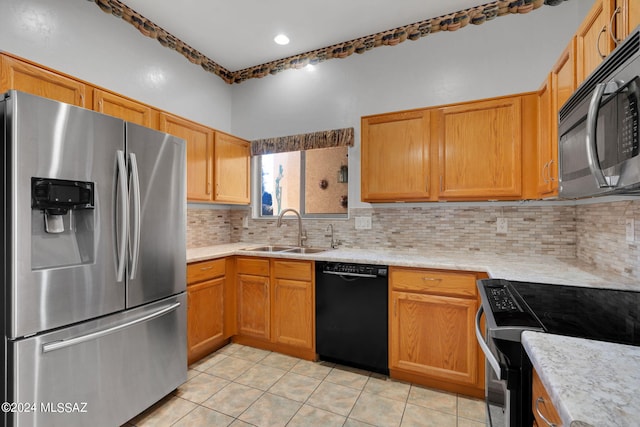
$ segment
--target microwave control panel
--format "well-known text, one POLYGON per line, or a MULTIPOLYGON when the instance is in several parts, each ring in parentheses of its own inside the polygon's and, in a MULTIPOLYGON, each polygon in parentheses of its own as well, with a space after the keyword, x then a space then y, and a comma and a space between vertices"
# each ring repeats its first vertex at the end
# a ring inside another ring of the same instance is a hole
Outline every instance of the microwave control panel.
POLYGON ((629 159, 638 155, 640 146, 639 141, 639 125, 638 98, 640 90, 637 77, 625 87, 621 93, 619 111, 619 136, 620 140, 618 156, 619 156, 619 162, 629 159))

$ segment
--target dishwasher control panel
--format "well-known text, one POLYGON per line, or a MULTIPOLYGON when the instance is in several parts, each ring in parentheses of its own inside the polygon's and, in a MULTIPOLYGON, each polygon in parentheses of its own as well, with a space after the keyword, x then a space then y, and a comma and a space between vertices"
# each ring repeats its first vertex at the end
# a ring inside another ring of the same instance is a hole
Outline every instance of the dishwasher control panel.
POLYGON ((322 269, 323 273, 349 276, 374 277, 387 277, 388 273, 388 266, 375 265, 331 262, 326 262, 322 269))

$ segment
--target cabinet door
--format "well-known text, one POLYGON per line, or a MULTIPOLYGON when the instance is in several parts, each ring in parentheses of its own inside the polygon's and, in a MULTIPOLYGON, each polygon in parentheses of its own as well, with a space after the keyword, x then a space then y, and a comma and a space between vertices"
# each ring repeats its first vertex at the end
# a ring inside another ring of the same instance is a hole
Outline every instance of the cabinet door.
POLYGON ((224 289, 225 277, 211 280, 194 285, 189 286, 187 290, 188 298, 187 322, 188 336, 188 358, 190 363, 210 351, 215 343, 224 339, 223 333, 224 317, 224 289))
POLYGON ((88 89, 85 84, 78 81, 16 59, 4 55, 0 57, 0 93, 4 93, 8 90, 13 89, 62 102, 82 107, 91 107, 87 104, 86 97, 88 89))
POLYGON ((455 382, 459 384, 477 386, 480 380, 479 378, 477 345, 473 328, 477 303, 475 299, 468 299, 403 292, 391 292, 392 297, 390 311, 392 315, 390 323, 390 362, 391 368, 401 369, 425 375, 431 378, 455 382))
POLYGON ((534 418, 534 422, 539 426, 549 426, 548 422, 542 419, 542 417, 557 426, 562 426, 562 421, 558 413, 551 400, 550 396, 542 383, 536 370, 534 368, 532 378, 532 407, 534 418))
POLYGON ((215 132, 214 164, 215 178, 215 201, 227 203, 242 204, 250 204, 250 143, 234 136, 219 132, 215 132))
POLYGON ((147 106, 109 92, 103 91, 98 89, 94 89, 93 94, 93 110, 122 119, 126 121, 154 129, 158 129, 157 122, 157 111, 147 106))
POLYGON ((553 88, 552 83, 552 76, 551 72, 537 93, 538 103, 538 129, 537 152, 537 191, 539 196, 543 197, 557 194, 557 183, 555 170, 557 172, 557 142, 555 139, 557 122, 552 105, 553 88))
POLYGON ((190 121, 161 112, 160 117, 160 130, 184 139, 186 141, 187 173, 187 199, 195 201, 210 201, 213 199, 212 194, 212 170, 213 144, 214 130, 190 121))
POLYGON ((270 304, 269 277, 240 274, 238 276, 238 332, 243 335, 267 339, 270 339, 270 304))
POLYGON ((616 19, 615 23, 616 27, 616 37, 618 41, 624 40, 640 23, 640 3, 636 0, 616 0, 616 19))
POLYGON ((273 328, 273 340, 278 343, 309 349, 313 349, 313 342, 314 332, 313 328, 314 308, 313 286, 311 282, 276 278, 274 282, 273 328))
POLYGON ((610 35, 610 27, 613 16, 615 0, 597 0, 588 14, 582 23, 576 34, 577 40, 577 78, 578 86, 593 71, 614 48, 614 42, 610 35))
POLYGON ((519 198, 522 193, 522 174, 521 101, 520 97, 514 97, 475 102, 439 109, 436 129, 439 146, 440 197, 444 199, 507 199, 519 198))
POLYGON ((430 176, 431 172, 429 146, 429 110, 414 111, 366 117, 362 118, 361 189, 363 201, 393 201, 430 200, 430 176))

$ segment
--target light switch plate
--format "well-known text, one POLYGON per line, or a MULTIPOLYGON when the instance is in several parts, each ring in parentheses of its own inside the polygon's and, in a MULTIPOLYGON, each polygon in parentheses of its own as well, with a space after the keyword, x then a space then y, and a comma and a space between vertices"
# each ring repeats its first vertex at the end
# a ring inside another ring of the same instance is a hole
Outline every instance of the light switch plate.
POLYGON ((358 230, 364 230, 371 229, 372 227, 372 222, 371 217, 367 216, 363 216, 365 217, 355 217, 355 229, 358 230))
POLYGON ((635 223, 634 218, 627 218, 625 224, 626 238, 626 242, 629 243, 633 243, 635 240, 635 223))

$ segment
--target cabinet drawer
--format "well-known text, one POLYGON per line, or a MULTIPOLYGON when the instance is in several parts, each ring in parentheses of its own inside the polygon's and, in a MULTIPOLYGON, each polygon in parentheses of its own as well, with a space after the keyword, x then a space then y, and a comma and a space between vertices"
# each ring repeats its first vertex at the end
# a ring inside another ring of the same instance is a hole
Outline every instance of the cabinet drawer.
POLYGON ((191 284, 218 277, 225 275, 225 266, 226 260, 224 258, 194 263, 187 264, 187 284, 191 284))
POLYGON ((476 298, 477 293, 476 284, 476 276, 472 273, 457 273, 426 270, 397 269, 391 268, 390 282, 393 289, 407 291, 429 293, 433 294, 476 298))
POLYGON ((310 281, 312 277, 312 262, 308 261, 275 260, 274 263, 274 277, 281 278, 299 280, 310 281))
POLYGON ((244 258, 240 256, 237 260, 237 272, 240 274, 246 274, 260 276, 269 276, 269 260, 249 257, 244 258))
POLYGON ((549 424, 542 419, 541 415, 550 422, 558 426, 562 426, 562 421, 556 410, 548 393, 541 381, 538 374, 534 368, 533 372, 532 391, 532 407, 535 420, 539 426, 546 426, 549 424))

